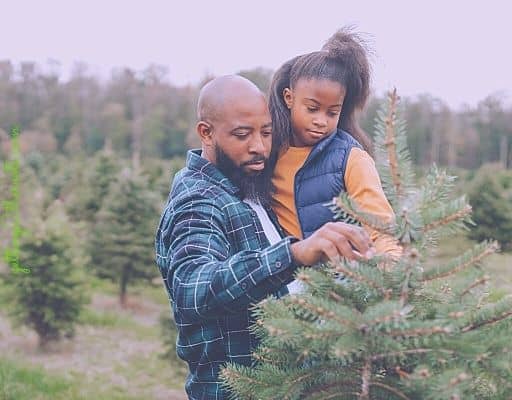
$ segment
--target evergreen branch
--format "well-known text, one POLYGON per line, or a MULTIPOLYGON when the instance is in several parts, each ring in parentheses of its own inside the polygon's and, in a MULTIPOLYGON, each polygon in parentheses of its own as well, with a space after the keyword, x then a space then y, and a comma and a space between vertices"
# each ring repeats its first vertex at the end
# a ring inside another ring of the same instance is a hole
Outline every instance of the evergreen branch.
POLYGON ((486 365, 486 369, 491 371, 494 372, 493 377, 499 380, 502 386, 503 385, 504 386, 512 389, 512 382, 501 376, 501 374, 499 370, 495 370, 497 369, 491 364, 487 364, 489 365, 486 365))
POLYGON ((432 328, 416 328, 408 330, 396 330, 386 333, 390 336, 395 337, 403 336, 401 337, 414 337, 431 336, 435 334, 448 334, 453 333, 451 329, 447 327, 436 326, 432 328))
MULTIPOLYGON (((322 374, 334 369, 335 371, 339 371, 340 365, 327 365, 325 366, 316 368, 312 371, 306 374, 298 376, 297 378, 291 381, 291 387, 303 381, 312 377, 312 376, 322 374)), ((357 382, 352 380, 345 380, 341 381, 338 381, 321 386, 315 385, 317 386, 310 387, 308 391, 302 393, 302 397, 305 398, 310 395, 319 391, 324 391, 332 387, 345 385, 346 384, 353 386, 357 385, 357 382)), ((339 393, 336 394, 339 395, 339 393)))
POLYGON ((359 399, 364 400, 370 400, 369 393, 370 386, 371 370, 371 358, 367 358, 361 372, 361 393, 359 397, 359 399))
POLYGON ((365 325, 366 326, 360 328, 365 330, 367 329, 369 324, 371 326, 373 326, 378 325, 384 323, 390 322, 391 321, 400 319, 404 316, 400 311, 396 310, 390 315, 386 315, 379 317, 367 322, 368 325, 365 325))
POLYGON ((423 282, 429 282, 456 274, 462 270, 474 265, 476 265, 484 258, 491 254, 495 253, 499 248, 498 242, 492 242, 490 243, 485 243, 475 246, 475 248, 469 250, 444 267, 437 268, 437 270, 428 271, 423 278, 423 282))
MULTIPOLYGON (((324 392, 335 387, 341 386, 339 387, 348 386, 353 387, 357 385, 357 382, 353 381, 338 381, 320 386, 313 386, 307 391, 302 394, 304 399, 310 399, 308 396, 317 394, 319 397, 316 396, 311 399, 317 398, 321 400, 332 399, 330 398, 335 398, 341 394, 339 392, 333 393, 326 397, 321 393, 317 392, 324 392)), ((343 394, 358 396, 361 394, 358 392, 343 392, 343 394)))
POLYGON ((270 364, 275 365, 276 361, 273 359, 266 357, 265 354, 269 353, 270 349, 266 348, 260 346, 258 349, 251 354, 252 358, 260 362, 264 362, 270 364))
POLYGON ((295 385, 304 380, 310 377, 313 374, 308 374, 306 375, 300 376, 294 380, 291 381, 291 384, 290 384, 288 389, 285 394, 284 399, 289 399, 290 392, 291 392, 295 389, 295 385))
POLYGON ((405 245, 409 245, 413 242, 416 242, 420 240, 422 236, 421 233, 421 227, 423 223, 421 217, 419 213, 414 212, 414 210, 410 211, 408 206, 403 206, 400 213, 397 217, 398 233, 397 237, 400 241, 403 247, 408 247, 405 245))
POLYGON ((405 319, 413 309, 414 307, 410 305, 403 307, 396 301, 383 301, 368 307, 363 315, 363 318, 367 318, 359 328, 360 332, 364 333, 368 332, 372 328, 376 328, 376 330, 380 330, 379 325, 390 323, 393 323, 395 327, 399 322, 405 319))
POLYGON ((498 316, 495 317, 488 320, 480 321, 474 323, 466 326, 461 331, 465 333, 474 330, 483 326, 485 326, 492 325, 501 321, 511 316, 512 316, 512 310, 503 313, 498 316))
MULTIPOLYGON (((221 368, 219 375, 221 381, 221 385, 227 389, 232 391, 234 389, 240 390, 240 394, 245 392, 242 388, 246 385, 251 388, 255 386, 258 387, 262 386, 271 387, 271 383, 252 378, 254 376, 253 371, 246 367, 232 363, 228 363, 225 367, 221 368)), ((234 393, 232 393, 231 398, 236 399, 234 393)), ((249 399, 253 398, 251 395, 249 399)))
POLYGON ((484 276, 478 279, 477 279, 470 285, 461 292, 460 297, 462 297, 467 294, 474 288, 481 285, 484 285, 490 281, 490 276, 486 275, 484 275, 484 276))
POLYGON ((430 223, 424 226, 423 230, 425 233, 433 230, 441 226, 444 226, 452 222, 460 220, 467 216, 471 214, 472 209, 470 205, 466 204, 463 208, 449 215, 446 215, 441 218, 430 223))
POLYGON ((371 357, 372 361, 376 361, 393 357, 400 356, 407 354, 425 354, 431 352, 444 352, 452 355, 454 352, 452 351, 440 349, 436 349, 420 348, 421 349, 416 349, 404 350, 387 353, 385 353, 377 354, 371 357))
POLYGON ((400 175, 401 175, 399 168, 396 144, 395 139, 396 139, 395 130, 396 111, 398 99, 396 88, 388 95, 389 103, 388 113, 385 120, 386 132, 386 136, 385 145, 387 150, 390 170, 397 197, 399 198, 403 195, 400 175))
POLYGON ((458 385, 466 380, 470 378, 470 377, 467 373, 463 372, 450 380, 448 387, 452 388, 458 385))
POLYGON ((412 272, 412 268, 409 264, 406 269, 405 278, 402 285, 400 297, 400 303, 401 307, 404 307, 408 300, 409 283, 412 272))
POLYGON ((420 194, 420 199, 421 209, 428 209, 434 203, 447 200, 449 194, 453 188, 456 177, 449 175, 443 170, 439 170, 436 165, 433 165, 426 178, 426 183, 423 187, 420 194))
POLYGON ((404 393, 392 387, 380 382, 373 381, 369 384, 371 384, 371 386, 376 386, 384 389, 394 394, 402 399, 407 400, 411 400, 411 398, 407 397, 404 393))
POLYGON ((329 319, 334 320, 338 322, 343 326, 350 326, 355 327, 356 325, 353 321, 346 319, 341 318, 332 311, 330 311, 320 306, 316 306, 308 303, 304 298, 293 296, 288 300, 290 303, 298 305, 314 314, 324 318, 325 319, 329 319))
MULTIPOLYGON (((326 397, 323 398, 326 400, 333 399, 339 396, 341 394, 337 393, 334 393, 326 397)), ((361 394, 358 392, 349 392, 345 394, 352 394, 358 396, 361 394)))
POLYGON ((336 272, 341 273, 350 278, 354 280, 362 283, 367 285, 372 288, 377 290, 383 294, 385 298, 388 298, 390 294, 388 290, 382 286, 375 282, 361 275, 356 273, 353 271, 339 264, 334 268, 336 272))
POLYGON ((244 381, 253 385, 256 384, 261 383, 261 382, 255 379, 253 379, 246 375, 242 374, 237 370, 236 371, 232 369, 232 367, 236 368, 237 367, 233 365, 229 365, 227 368, 223 368, 220 372, 220 374, 219 374, 221 378, 227 381, 229 380, 244 381))
POLYGON ((368 300, 378 294, 374 290, 365 287, 354 281, 347 280, 341 285, 336 280, 338 274, 334 271, 332 267, 326 266, 325 267, 316 269, 310 268, 304 269, 300 269, 296 275, 296 279, 300 280, 306 284, 307 290, 312 296, 333 300, 337 303, 352 308, 358 308, 358 305, 362 305, 367 304, 368 300))
POLYGON ((354 201, 349 197, 347 193, 343 193, 337 198, 335 197, 331 205, 331 209, 335 214, 337 220, 341 220, 350 223, 357 222, 371 229, 380 233, 391 235, 395 232, 395 225, 392 223, 383 223, 381 219, 378 216, 362 211, 354 201))
POLYGON ((343 298, 336 293, 332 291, 329 292, 329 297, 336 301, 337 302, 342 302, 343 300, 343 298))

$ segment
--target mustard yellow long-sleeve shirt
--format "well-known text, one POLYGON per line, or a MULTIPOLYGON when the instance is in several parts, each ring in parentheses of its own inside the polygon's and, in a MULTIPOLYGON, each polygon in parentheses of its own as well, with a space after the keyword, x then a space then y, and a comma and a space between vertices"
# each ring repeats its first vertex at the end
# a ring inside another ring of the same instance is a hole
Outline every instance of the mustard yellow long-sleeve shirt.
MULTIPOLYGON (((354 200, 361 210, 380 217, 383 221, 388 222, 394 218, 394 213, 383 191, 380 179, 373 160, 366 151, 353 147, 349 154, 344 177, 345 185, 348 195, 354 200)), ((274 210, 282 227, 291 235, 302 238, 302 234, 295 205, 294 190, 294 179, 297 171, 302 167, 313 147, 290 147, 278 160, 274 173, 273 182, 276 188, 276 193, 274 197, 274 210)), ((373 242, 378 253, 385 253, 392 256, 397 256, 401 253, 401 249, 393 238, 370 229, 366 228, 373 242)), ((321 184, 318 189, 321 190, 321 184)))

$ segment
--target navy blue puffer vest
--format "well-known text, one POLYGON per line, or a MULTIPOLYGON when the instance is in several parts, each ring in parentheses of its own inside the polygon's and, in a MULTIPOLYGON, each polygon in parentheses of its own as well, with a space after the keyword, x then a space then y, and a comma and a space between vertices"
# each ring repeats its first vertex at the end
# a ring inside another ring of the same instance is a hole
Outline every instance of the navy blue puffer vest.
POLYGON ((356 140, 345 131, 338 129, 337 131, 315 145, 302 167, 298 171, 295 177, 294 190, 295 200, 300 226, 305 239, 324 224, 333 220, 333 213, 325 204, 330 202, 342 192, 346 191, 344 178, 349 152, 354 147, 363 148, 356 140))

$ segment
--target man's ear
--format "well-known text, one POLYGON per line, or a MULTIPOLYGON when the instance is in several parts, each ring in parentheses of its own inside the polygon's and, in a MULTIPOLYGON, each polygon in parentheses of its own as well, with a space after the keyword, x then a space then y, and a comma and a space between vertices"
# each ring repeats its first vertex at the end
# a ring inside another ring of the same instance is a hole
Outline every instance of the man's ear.
POLYGON ((200 137, 201 141, 204 145, 209 146, 212 144, 212 140, 213 128, 211 124, 205 121, 199 121, 196 126, 196 130, 198 134, 200 137))
POLYGON ((293 104, 293 94, 290 88, 285 88, 283 91, 283 97, 286 105, 288 109, 292 109, 291 108, 293 104))

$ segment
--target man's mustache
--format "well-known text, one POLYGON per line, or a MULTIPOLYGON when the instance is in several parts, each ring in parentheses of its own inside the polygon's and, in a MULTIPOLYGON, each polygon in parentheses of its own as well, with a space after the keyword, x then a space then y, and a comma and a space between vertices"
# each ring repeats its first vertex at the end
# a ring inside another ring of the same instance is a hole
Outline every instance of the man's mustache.
POLYGON ((261 155, 260 156, 256 156, 252 159, 248 161, 243 163, 243 165, 249 165, 256 164, 262 162, 262 161, 266 163, 268 159, 261 155))

